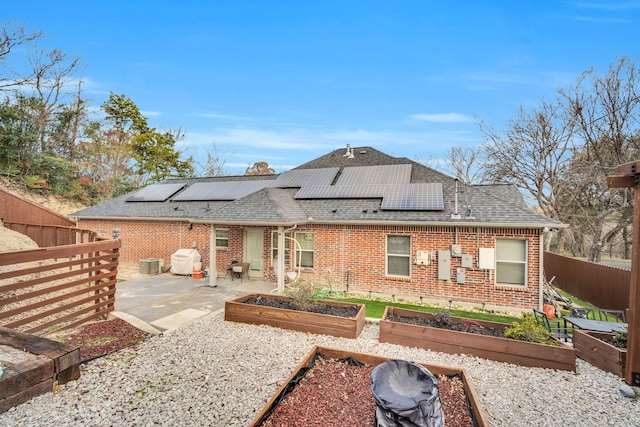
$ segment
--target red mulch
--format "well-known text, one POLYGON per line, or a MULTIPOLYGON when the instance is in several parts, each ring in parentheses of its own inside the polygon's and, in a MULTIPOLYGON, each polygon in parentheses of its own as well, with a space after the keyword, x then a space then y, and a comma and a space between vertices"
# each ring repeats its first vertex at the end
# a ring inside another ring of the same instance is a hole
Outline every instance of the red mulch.
POLYGON ((152 335, 136 328, 124 320, 118 319, 114 319, 86 324, 72 331, 64 331, 51 338, 52 339, 76 347, 80 347, 80 355, 82 361, 90 360, 98 356, 104 355, 124 348, 134 346, 152 335))

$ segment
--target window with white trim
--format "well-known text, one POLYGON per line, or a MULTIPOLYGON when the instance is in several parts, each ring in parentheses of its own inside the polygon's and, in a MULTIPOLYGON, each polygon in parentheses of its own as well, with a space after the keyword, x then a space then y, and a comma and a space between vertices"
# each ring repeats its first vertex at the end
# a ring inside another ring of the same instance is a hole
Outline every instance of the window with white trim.
POLYGON ((411 240, 410 236, 402 235, 387 235, 386 249, 387 267, 387 275, 394 276, 410 277, 411 273, 411 240))
POLYGON ((496 239, 496 284, 506 285, 527 286, 527 240, 515 239, 496 239))
MULTIPOLYGON (((278 243, 278 231, 272 231, 272 248, 271 252, 272 260, 271 258, 272 265, 275 265, 276 261, 278 257, 279 250, 278 243)), ((285 258, 284 260, 286 268, 290 265, 290 249, 291 243, 290 236, 290 232, 285 232, 285 239, 284 246, 285 248, 284 253, 285 258)))
POLYGON ((296 260, 296 267, 299 267, 312 269, 314 266, 314 233, 310 232, 295 232, 295 239, 298 244, 295 248, 296 260))
POLYGON ((226 229, 216 229, 216 248, 227 248, 229 247, 229 243, 228 230, 226 229))

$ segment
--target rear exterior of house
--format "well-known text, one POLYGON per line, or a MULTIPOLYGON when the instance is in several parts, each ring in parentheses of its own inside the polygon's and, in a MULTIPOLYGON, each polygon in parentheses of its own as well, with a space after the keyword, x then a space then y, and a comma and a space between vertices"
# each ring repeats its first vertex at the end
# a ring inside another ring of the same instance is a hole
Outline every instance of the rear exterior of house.
POLYGON ((122 241, 121 261, 134 263, 147 258, 161 258, 167 265, 176 249, 196 247, 202 256, 204 267, 210 270, 210 283, 225 275, 232 261, 250 263, 249 277, 277 282, 282 290, 286 272, 295 271, 303 278, 336 290, 401 298, 449 300, 487 306, 528 308, 541 306, 541 295, 543 238, 546 232, 564 225, 531 211, 516 188, 508 185, 462 186, 452 178, 405 158, 394 158, 369 147, 337 150, 280 175, 176 179, 153 185, 74 214, 79 226, 109 236, 117 229, 122 241))

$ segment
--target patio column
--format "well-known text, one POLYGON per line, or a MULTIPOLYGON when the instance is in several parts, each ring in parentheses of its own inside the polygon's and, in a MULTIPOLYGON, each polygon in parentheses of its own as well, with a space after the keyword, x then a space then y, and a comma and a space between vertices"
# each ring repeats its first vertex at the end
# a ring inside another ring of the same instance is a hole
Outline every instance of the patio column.
POLYGON ((216 282, 217 276, 217 261, 216 240, 216 229, 214 224, 210 224, 210 229, 209 255, 209 286, 213 287, 217 286, 216 282))
POLYGON ((285 235, 283 226, 278 226, 278 245, 277 268, 277 287, 279 295, 283 294, 284 290, 285 249, 285 235))

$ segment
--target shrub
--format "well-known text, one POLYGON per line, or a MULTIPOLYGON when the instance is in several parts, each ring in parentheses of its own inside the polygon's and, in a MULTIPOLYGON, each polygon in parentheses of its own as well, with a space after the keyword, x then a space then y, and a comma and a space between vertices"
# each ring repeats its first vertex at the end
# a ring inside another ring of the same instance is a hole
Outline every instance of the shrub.
POLYGON ((612 339, 615 346, 621 348, 627 348, 627 344, 628 332, 627 330, 623 331, 619 331, 615 332, 612 339))
POLYGON ((316 303, 316 299, 321 289, 321 287, 311 282, 307 282, 299 278, 298 278, 285 290, 285 294, 293 299, 294 304, 301 310, 305 311, 312 307, 316 303))
POLYGON ((442 326, 450 326, 453 322, 451 313, 447 311, 441 310, 440 310, 435 313, 434 318, 435 322, 442 326))
POLYGON ((551 333, 543 326, 537 323, 536 319, 531 315, 525 312, 523 321, 519 323, 518 322, 514 322, 511 327, 506 328, 503 335, 508 338, 524 341, 538 343, 553 345, 561 345, 558 341, 554 339, 551 333))

